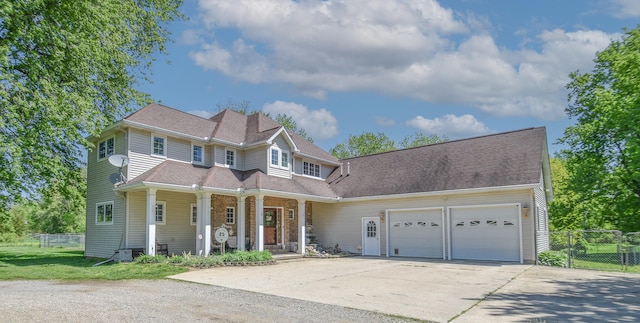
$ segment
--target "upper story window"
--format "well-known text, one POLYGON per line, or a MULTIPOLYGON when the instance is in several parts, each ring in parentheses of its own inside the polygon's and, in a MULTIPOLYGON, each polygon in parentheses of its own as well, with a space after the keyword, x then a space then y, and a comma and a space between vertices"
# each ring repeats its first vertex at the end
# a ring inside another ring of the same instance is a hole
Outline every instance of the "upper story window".
POLYGON ((225 151, 225 165, 227 165, 229 167, 235 168, 236 164, 236 154, 235 150, 227 149, 225 151))
POLYGON ((157 203, 156 201, 155 216, 156 224, 165 224, 166 222, 166 202, 162 202, 158 201, 157 203))
POLYGON ((96 206, 96 224, 101 225, 108 224, 112 224, 113 222, 113 202, 104 202, 102 203, 97 203, 96 206))
POLYGON ((289 165, 289 152, 287 151, 282 150, 278 148, 272 147, 271 150, 271 166, 288 169, 289 165))
POLYGON ((98 143, 98 160, 100 160, 108 157, 114 154, 114 150, 115 142, 114 136, 98 143))
POLYGON ((204 162, 204 151, 203 146, 197 145, 192 145, 192 163, 197 164, 203 164, 204 162))
POLYGON ((152 135, 152 153, 153 155, 162 156, 166 156, 166 137, 157 135, 153 134, 155 135, 152 135))
POLYGON ((320 177, 320 165, 318 164, 313 163, 305 161, 303 163, 303 174, 306 175, 316 177, 320 177))

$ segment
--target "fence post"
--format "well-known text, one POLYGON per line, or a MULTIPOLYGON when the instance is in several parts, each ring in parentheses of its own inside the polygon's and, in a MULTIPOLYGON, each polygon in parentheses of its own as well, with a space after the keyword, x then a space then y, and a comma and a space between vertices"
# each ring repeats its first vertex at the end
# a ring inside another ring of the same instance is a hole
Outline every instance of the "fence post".
POLYGON ((571 259, 572 258, 571 251, 571 230, 568 230, 567 233, 567 248, 568 264, 568 268, 572 268, 571 259))

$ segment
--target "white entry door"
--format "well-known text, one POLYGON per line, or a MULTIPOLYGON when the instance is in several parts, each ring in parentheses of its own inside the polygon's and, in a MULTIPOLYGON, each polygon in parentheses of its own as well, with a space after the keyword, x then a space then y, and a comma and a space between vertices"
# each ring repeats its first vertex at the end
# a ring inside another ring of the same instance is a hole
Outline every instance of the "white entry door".
POLYGON ((381 232, 380 221, 378 217, 363 217, 362 220, 362 224, 363 246, 362 254, 365 255, 380 256, 380 234, 381 232))

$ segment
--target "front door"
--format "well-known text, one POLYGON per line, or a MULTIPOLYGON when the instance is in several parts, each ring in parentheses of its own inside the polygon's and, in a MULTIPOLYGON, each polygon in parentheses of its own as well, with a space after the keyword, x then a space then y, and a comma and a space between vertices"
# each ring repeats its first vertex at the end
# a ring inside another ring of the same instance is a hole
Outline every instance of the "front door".
POLYGON ((276 208, 265 208, 263 213, 264 215, 264 245, 276 245, 278 236, 277 232, 278 226, 278 213, 276 208))
POLYGON ((362 220, 363 249, 362 252, 363 255, 367 255, 380 256, 380 221, 378 217, 363 217, 362 220))

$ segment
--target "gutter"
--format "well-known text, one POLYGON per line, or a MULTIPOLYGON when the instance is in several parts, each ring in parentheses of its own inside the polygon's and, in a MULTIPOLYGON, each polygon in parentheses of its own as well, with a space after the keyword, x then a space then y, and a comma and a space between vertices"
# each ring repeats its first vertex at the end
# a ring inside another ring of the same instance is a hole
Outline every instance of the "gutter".
POLYGON ((425 192, 409 193, 401 194, 383 195, 369 196, 346 198, 340 198, 341 201, 346 202, 352 202, 374 200, 384 200, 408 198, 441 196, 445 195, 449 196, 454 195, 459 195, 477 193, 495 192, 530 189, 539 188, 540 182, 535 184, 529 184, 506 186, 464 189, 441 191, 425 192))

